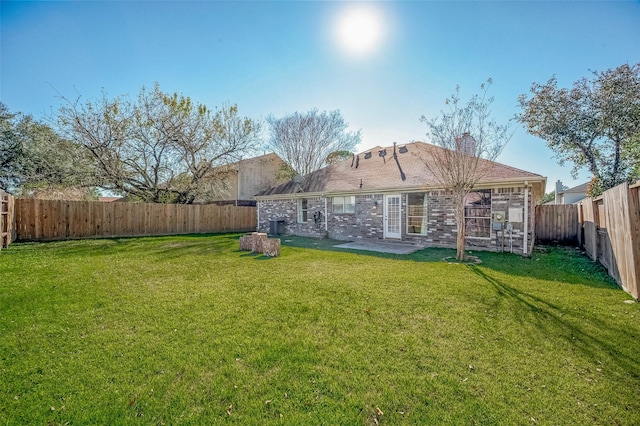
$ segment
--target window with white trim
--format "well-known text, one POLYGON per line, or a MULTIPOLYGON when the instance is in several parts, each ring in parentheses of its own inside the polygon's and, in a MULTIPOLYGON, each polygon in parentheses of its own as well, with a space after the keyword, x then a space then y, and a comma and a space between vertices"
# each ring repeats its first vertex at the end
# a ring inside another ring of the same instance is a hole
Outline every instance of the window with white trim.
POLYGON ((465 198, 464 214, 465 218, 465 236, 472 238, 490 238, 491 234, 491 189, 486 190, 478 190, 470 192, 465 198))
POLYGON ((345 196, 341 197, 333 197, 332 199, 333 213, 346 213, 351 214, 355 213, 355 196, 345 196))
POLYGON ((410 234, 427 235, 427 230, 428 219, 427 214, 427 200, 428 198, 426 193, 407 193, 407 233, 410 234))
POLYGON ((305 198, 301 199, 297 199, 297 222, 299 223, 303 223, 307 222, 308 218, 308 200, 305 198))

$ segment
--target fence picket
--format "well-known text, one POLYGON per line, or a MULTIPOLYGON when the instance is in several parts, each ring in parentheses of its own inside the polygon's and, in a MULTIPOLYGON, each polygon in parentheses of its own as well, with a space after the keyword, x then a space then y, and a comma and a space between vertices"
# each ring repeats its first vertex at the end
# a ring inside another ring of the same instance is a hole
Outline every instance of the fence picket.
POLYGON ((18 199, 11 210, 15 213, 16 226, 11 228, 17 231, 15 239, 26 241, 74 239, 101 237, 118 237, 152 235, 166 235, 196 233, 238 232, 254 231, 256 227, 256 207, 244 207, 209 205, 173 205, 134 203, 111 203, 84 201, 68 201, 25 199, 18 199))
POLYGON ((580 218, 584 236, 584 248, 590 258, 603 264, 607 269, 609 274, 617 281, 619 285, 637 299, 640 298, 640 206, 639 196, 640 185, 636 184, 631 186, 625 183, 604 192, 602 196, 595 199, 587 198, 579 203, 583 213, 580 218))
POLYGON ((535 224, 536 240, 543 243, 550 242, 557 242, 565 244, 576 244, 578 237, 578 207, 575 205, 537 205, 535 211, 535 224))

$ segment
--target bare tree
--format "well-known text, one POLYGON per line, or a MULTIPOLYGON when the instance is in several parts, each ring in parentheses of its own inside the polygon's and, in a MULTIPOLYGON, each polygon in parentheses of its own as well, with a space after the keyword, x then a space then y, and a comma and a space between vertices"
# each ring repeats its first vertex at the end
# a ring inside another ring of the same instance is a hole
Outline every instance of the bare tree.
POLYGON ((490 78, 486 83, 481 85, 481 93, 474 95, 465 105, 460 98, 460 88, 456 87, 456 92, 446 100, 448 111, 442 111, 440 116, 432 119, 422 116, 421 121, 427 124, 432 143, 441 149, 431 149, 431 158, 423 160, 426 166, 445 189, 451 193, 457 230, 457 260, 461 261, 465 259, 465 238, 466 234, 465 211, 465 199, 486 174, 493 160, 499 155, 511 136, 508 125, 499 125, 492 117, 490 107, 493 101, 493 97, 487 97, 487 92, 492 82, 490 78))
POLYGON ((217 192, 216 182, 225 171, 222 165, 235 161, 256 147, 260 132, 260 123, 239 115, 236 105, 226 105, 215 111, 210 111, 205 105, 192 103, 191 98, 176 94, 169 95, 162 92, 157 83, 151 91, 143 87, 135 102, 125 96, 109 99, 104 94, 98 101, 81 104, 78 100, 71 102, 66 99, 57 116, 59 127, 66 137, 79 143, 91 153, 97 165, 99 186, 148 202, 191 203, 199 197, 205 200, 217 192))
POLYGON ((333 152, 346 150, 351 152, 361 140, 360 131, 354 132, 347 132, 348 123, 346 123, 338 110, 328 112, 324 111, 320 113, 315 109, 305 113, 294 113, 281 118, 267 117, 270 128, 271 136, 267 146, 282 158, 298 174, 304 176, 326 165, 328 156, 333 152))

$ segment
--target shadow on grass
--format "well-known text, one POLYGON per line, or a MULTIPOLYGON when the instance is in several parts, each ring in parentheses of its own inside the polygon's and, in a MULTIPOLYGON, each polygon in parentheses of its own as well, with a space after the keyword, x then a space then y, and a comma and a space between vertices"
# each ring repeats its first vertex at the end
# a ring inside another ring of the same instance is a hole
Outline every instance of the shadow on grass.
POLYGON ((475 265, 466 265, 472 272, 493 286, 500 297, 512 303, 514 315, 530 321, 530 313, 535 319, 537 328, 551 335, 555 335, 565 340, 595 362, 599 362, 603 351, 615 365, 616 364, 627 373, 634 377, 638 377, 640 370, 640 358, 629 353, 623 353, 624 349, 619 346, 621 340, 633 341, 635 337, 626 330, 612 327, 602 323, 598 318, 592 317, 582 310, 576 312, 563 310, 558 306, 548 302, 539 297, 522 291, 502 281, 486 274, 482 269, 475 265), (597 333, 590 334, 585 331, 586 326, 595 328, 597 333), (584 328, 574 324, 585 324, 584 328))
MULTIPOLYGON (((481 266, 513 276, 529 277, 551 281, 557 281, 573 285, 582 285, 598 288, 619 288, 613 279, 609 277, 603 266, 587 258, 579 249, 568 247, 542 247, 535 250, 531 257, 523 257, 519 255, 505 252, 500 253, 478 250, 469 250, 468 253, 476 256, 483 262, 481 266)), ((339 248, 344 241, 291 236, 282 237, 282 246, 348 253, 379 258, 421 262, 441 262, 446 258, 455 258, 456 253, 455 249, 439 248, 427 248, 405 255, 339 248)))
POLYGON ((234 234, 190 234, 168 237, 164 243, 161 239, 156 241, 157 236, 151 238, 146 242, 158 244, 148 245, 147 250, 158 255, 160 259, 175 258, 187 255, 200 256, 208 256, 225 253, 234 248, 239 244, 239 239, 242 234, 232 233, 234 234))
POLYGON ((273 257, 262 255, 264 254, 250 252, 246 252, 238 250, 237 251, 242 253, 244 253, 239 256, 242 257, 250 257, 255 259, 253 260, 269 260, 273 259, 273 257))
MULTIPOLYGON (((38 243, 18 243, 10 246, 4 257, 29 249, 37 244, 39 249, 59 258, 81 258, 107 256, 117 252, 131 253, 134 258, 142 253, 156 255, 158 260, 176 259, 186 255, 199 256, 208 256, 235 251, 239 252, 239 239, 242 233, 230 233, 228 234, 187 234, 181 235, 73 240, 38 243)), ((583 285, 599 288, 620 288, 607 274, 603 267, 589 259, 576 249, 559 247, 545 247, 534 252, 531 258, 524 258, 518 255, 506 253, 498 253, 474 250, 473 254, 481 259, 484 267, 516 277, 523 276, 575 285, 583 285)), ((442 259, 455 256, 455 250, 442 248, 428 248, 406 255, 339 248, 343 241, 321 238, 312 238, 292 236, 281 236, 282 248, 301 248, 352 254, 386 259, 421 262, 442 262, 442 259)), ((254 255, 255 260, 269 260, 268 256, 254 255)))

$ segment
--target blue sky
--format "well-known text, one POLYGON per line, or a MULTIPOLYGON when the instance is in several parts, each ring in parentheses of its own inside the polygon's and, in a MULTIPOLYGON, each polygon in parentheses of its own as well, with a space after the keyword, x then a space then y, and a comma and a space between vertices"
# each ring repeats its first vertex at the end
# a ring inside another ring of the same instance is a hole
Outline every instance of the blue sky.
MULTIPOLYGON (((335 22, 353 3, 331 2, 176 2, 78 2, 1 2, 0 99, 13 111, 20 111, 41 118, 59 105, 56 91, 71 98, 93 99, 104 89, 111 96, 137 93, 143 85, 152 86, 156 81, 165 92, 177 91, 212 108, 226 102, 237 103, 241 113, 256 118, 301 111, 339 109, 352 130, 362 129, 363 140, 358 149, 426 139, 426 125, 420 122, 420 116, 434 117, 445 107, 444 102, 459 84, 464 99, 479 91, 479 86, 491 76, 494 116, 504 124, 518 112, 517 96, 528 91, 532 82, 545 82, 555 74, 561 86, 568 86, 590 72, 640 62, 640 1, 594 1, 398 2, 364 3, 379 16, 383 30, 378 45, 366 55, 349 54, 335 38, 335 22)), ((560 167, 543 141, 528 135, 521 126, 514 124, 515 134, 497 161, 547 176, 549 192, 558 178, 571 187, 589 179, 585 172, 575 181, 570 176, 571 165, 560 167)))

